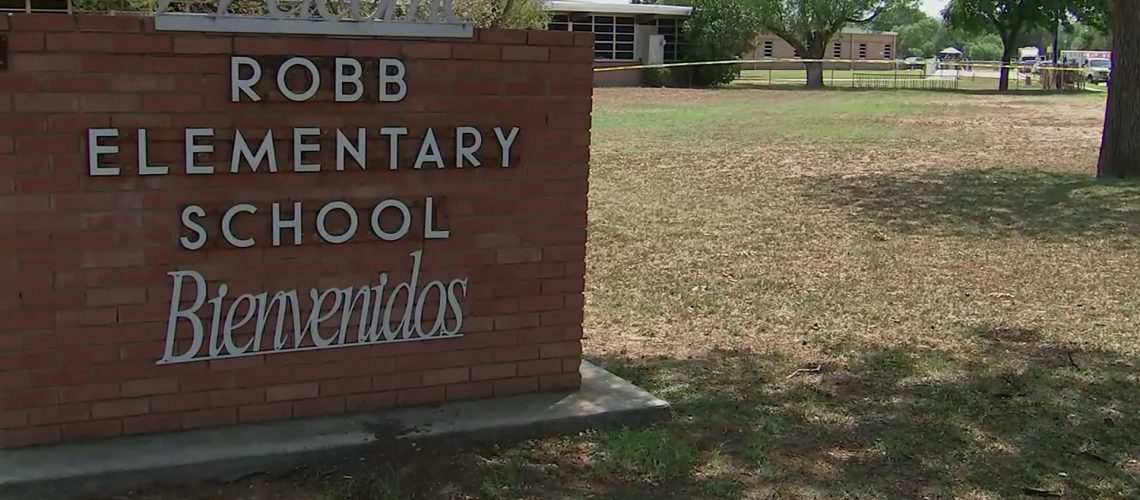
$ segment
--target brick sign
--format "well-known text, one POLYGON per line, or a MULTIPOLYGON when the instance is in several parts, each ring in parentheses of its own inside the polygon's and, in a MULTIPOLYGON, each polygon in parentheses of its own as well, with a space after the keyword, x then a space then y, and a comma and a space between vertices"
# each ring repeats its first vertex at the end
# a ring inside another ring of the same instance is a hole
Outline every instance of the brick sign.
POLYGON ((0 75, 0 253, 5 277, 0 299, 0 447, 286 419, 574 387, 579 383, 591 81, 592 37, 567 33, 477 30, 473 39, 435 40, 156 32, 152 18, 19 14, 0 18, 0 33, 8 38, 9 66, 0 75))

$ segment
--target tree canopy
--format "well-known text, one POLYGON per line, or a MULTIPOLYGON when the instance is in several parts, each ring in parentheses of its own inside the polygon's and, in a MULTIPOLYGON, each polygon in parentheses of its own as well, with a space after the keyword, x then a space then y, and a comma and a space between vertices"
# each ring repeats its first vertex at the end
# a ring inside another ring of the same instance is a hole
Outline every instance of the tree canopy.
MULTIPOLYGON (((862 25, 873 22, 884 11, 901 6, 914 6, 917 0, 755 0, 760 27, 784 40, 806 59, 818 60, 823 58, 827 47, 834 36, 850 25, 862 25)), ((805 62, 808 88, 822 88, 824 84, 822 62, 805 62)))
MULTIPOLYGON (((944 15, 949 25, 973 34, 996 33, 1002 42, 1001 61, 1006 62, 1013 60, 1021 38, 1029 30, 1046 27, 1056 22, 1067 10, 1067 0, 952 0, 945 10, 944 15)), ((1009 67, 1003 66, 1000 73, 999 90, 1009 90, 1009 67)))
POLYGON ((944 28, 940 21, 927 17, 911 24, 897 25, 891 28, 897 32, 897 41, 901 53, 910 56, 920 56, 927 57, 932 55, 941 48, 935 45, 940 33, 944 28))

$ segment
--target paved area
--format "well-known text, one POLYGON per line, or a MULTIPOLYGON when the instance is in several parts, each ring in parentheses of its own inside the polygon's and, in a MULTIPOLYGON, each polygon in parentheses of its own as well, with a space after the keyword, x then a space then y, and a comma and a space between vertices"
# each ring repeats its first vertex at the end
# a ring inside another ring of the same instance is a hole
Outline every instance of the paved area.
POLYGON ((571 433, 606 424, 643 424, 669 418, 670 404, 586 361, 581 367, 582 387, 577 392, 544 393, 345 416, 127 438, 95 442, 0 451, 0 498, 65 498, 94 493, 108 494, 152 483, 178 484, 203 480, 232 478, 254 473, 284 470, 303 462, 334 458, 395 441, 423 441, 435 439, 454 439, 480 442, 571 433))

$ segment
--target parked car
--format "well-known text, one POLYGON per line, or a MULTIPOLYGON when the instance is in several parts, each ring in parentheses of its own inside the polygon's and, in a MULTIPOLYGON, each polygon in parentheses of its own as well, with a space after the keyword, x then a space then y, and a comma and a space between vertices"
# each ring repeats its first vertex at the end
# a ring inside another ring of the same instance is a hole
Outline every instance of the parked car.
POLYGON ((1092 83, 1108 83, 1110 78, 1112 63, 1110 59, 1089 59, 1084 70, 1084 74, 1087 82, 1092 83))
POLYGON ((921 57, 909 57, 904 59, 902 65, 902 69, 923 69, 926 63, 925 58, 921 57))

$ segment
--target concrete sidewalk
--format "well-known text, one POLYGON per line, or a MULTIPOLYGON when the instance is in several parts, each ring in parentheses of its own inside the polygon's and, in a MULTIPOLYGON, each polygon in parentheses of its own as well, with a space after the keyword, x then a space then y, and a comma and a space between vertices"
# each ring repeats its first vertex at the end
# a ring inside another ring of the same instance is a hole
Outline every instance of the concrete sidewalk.
POLYGON ((204 430, 13 450, 0 450, 0 499, 65 498, 94 494, 110 494, 149 484, 179 484, 285 470, 300 463, 337 458, 393 441, 414 442, 443 438, 477 442, 492 442, 505 439, 538 437, 578 432, 596 426, 618 424, 644 424, 669 418, 670 404, 588 362, 582 362, 582 389, 572 392, 530 394, 502 398, 453 403, 435 407, 399 409, 363 414, 204 430))

